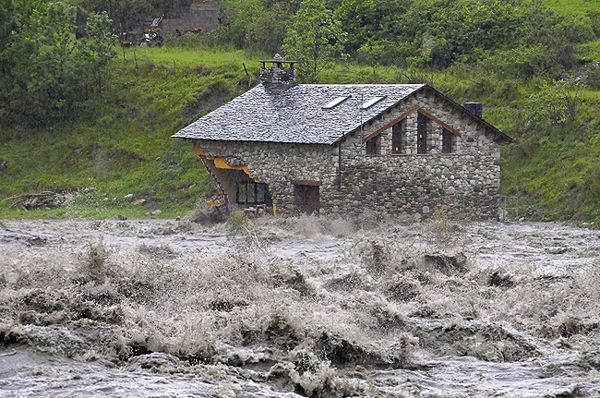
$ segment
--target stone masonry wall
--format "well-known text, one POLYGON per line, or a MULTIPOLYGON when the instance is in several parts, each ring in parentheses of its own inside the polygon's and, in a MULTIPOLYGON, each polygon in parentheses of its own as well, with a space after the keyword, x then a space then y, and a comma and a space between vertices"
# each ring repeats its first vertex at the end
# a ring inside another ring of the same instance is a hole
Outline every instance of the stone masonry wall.
MULTIPOLYGON (((204 141, 199 142, 207 156, 230 156, 229 163, 247 164, 254 179, 268 184, 273 200, 282 213, 295 213, 299 211, 294 194, 293 180, 320 180, 321 213, 358 214, 368 210, 388 214, 409 214, 424 218, 442 206, 456 216, 474 216, 480 218, 495 218, 497 214, 497 203, 500 180, 499 147, 482 127, 442 99, 424 92, 410 98, 363 129, 348 136, 341 144, 342 174, 338 178, 338 146, 321 145, 204 141), (461 135, 454 140, 455 153, 442 153, 442 128, 434 121, 430 122, 427 154, 416 154, 417 130, 417 113, 412 113, 407 119, 405 143, 407 143, 404 154, 392 154, 392 127, 381 133, 379 155, 368 155, 362 138, 395 120, 406 111, 418 107, 450 126, 461 135)), ((217 178, 228 178, 222 172, 217 178)))

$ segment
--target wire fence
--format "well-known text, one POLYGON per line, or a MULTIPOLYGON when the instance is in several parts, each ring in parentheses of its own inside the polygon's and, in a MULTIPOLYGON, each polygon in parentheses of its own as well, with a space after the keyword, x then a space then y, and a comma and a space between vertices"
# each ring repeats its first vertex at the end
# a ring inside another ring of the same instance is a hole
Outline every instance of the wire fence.
POLYGON ((518 195, 507 195, 505 196, 500 196, 499 201, 499 217, 501 221, 522 221, 532 216, 534 207, 533 206, 529 199, 518 195))

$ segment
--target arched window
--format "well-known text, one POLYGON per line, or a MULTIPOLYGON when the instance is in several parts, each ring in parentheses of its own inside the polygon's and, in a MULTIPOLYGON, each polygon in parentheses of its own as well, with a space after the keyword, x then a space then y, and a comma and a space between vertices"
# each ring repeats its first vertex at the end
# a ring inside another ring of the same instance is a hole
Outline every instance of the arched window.
POLYGON ((453 133, 448 130, 444 128, 442 131, 442 153, 452 153, 456 152, 456 137, 453 133))
POLYGON ((430 120, 425 116, 418 112, 417 125, 417 154, 424 154, 428 153, 428 136, 430 128, 430 120))

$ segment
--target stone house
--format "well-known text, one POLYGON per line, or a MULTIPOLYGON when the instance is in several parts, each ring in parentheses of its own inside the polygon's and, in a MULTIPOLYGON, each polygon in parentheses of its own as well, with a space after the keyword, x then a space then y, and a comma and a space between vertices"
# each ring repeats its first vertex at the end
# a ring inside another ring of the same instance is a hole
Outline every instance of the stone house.
POLYGON ((278 55, 273 61, 261 61, 261 77, 262 83, 177 132, 173 137, 191 140, 196 153, 216 183, 225 202, 231 207, 261 208, 278 213, 320 212, 356 215, 366 210, 389 214, 406 214, 426 216, 441 206, 457 214, 468 212, 483 218, 497 217, 498 193, 500 182, 500 146, 513 140, 481 118, 481 104, 471 103, 463 107, 427 84, 344 85, 297 84, 294 62, 284 62, 278 55))

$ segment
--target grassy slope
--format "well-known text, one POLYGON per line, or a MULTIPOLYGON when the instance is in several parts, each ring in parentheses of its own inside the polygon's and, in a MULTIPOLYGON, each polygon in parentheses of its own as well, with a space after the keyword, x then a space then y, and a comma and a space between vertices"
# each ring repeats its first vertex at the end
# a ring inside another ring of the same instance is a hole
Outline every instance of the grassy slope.
POLYGON ((169 138, 178 129, 243 91, 249 85, 240 60, 245 60, 253 67, 258 63, 240 51, 226 52, 175 49, 146 49, 136 48, 135 52, 136 66, 132 49, 127 51, 125 61, 122 55, 111 64, 112 72, 102 98, 83 104, 80 118, 70 125, 50 126, 33 130, 5 128, 0 129, 0 158, 8 161, 8 168, 0 172, 0 218, 27 217, 77 217, 96 218, 109 217, 121 214, 131 217, 140 217, 150 210, 161 209, 163 216, 175 216, 189 211, 200 197, 211 191, 202 168, 194 157, 189 143, 169 138), (9 207, 10 201, 4 199, 15 195, 46 190, 80 190, 94 186, 98 191, 80 195, 73 206, 66 208, 23 212, 9 207), (142 198, 147 200, 146 205, 133 205, 133 201, 142 198), (123 199, 126 194, 134 194, 133 200, 123 199))
POLYGON ((596 225, 600 225, 600 133, 600 92, 586 89, 573 90, 573 95, 579 98, 577 122, 572 126, 550 128, 533 137, 517 137, 521 144, 519 147, 514 146, 505 152, 503 160, 503 192, 512 195, 517 194, 529 199, 530 204, 535 207, 535 215, 543 220, 568 219, 584 221, 594 221, 596 225))
MULTIPOLYGON (((551 129, 537 139, 538 145, 529 153, 515 155, 515 150, 509 152, 504 163, 504 192, 512 193, 520 191, 528 193, 535 201, 538 215, 546 219, 574 219, 594 221, 596 226, 600 226, 600 91, 575 87, 571 92, 579 101, 577 112, 577 122, 573 126, 551 129)), ((561 14, 583 16, 589 11, 600 11, 600 0, 543 0, 546 5, 561 14)), ((600 62, 600 38, 578 46, 577 55, 581 62, 600 62)), ((526 136, 520 140, 525 142, 526 136)))
POLYGON ((589 11, 596 11, 600 10, 600 0, 545 0, 544 2, 547 6, 556 11, 563 14, 583 14, 589 11))

